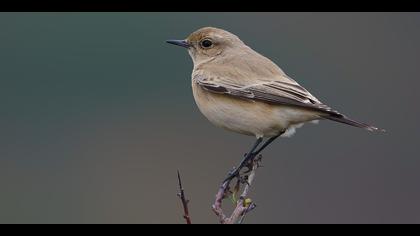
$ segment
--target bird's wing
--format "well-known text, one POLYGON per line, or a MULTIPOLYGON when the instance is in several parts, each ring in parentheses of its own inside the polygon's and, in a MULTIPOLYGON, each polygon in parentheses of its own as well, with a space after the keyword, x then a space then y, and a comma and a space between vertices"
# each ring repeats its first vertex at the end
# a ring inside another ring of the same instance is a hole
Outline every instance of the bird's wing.
POLYGON ((223 94, 247 100, 256 100, 273 104, 294 106, 311 110, 325 114, 334 115, 341 115, 340 113, 321 103, 321 102, 295 81, 283 74, 281 78, 271 79, 246 80, 236 81, 226 78, 217 76, 213 77, 208 75, 198 74, 193 77, 193 81, 205 90, 216 93, 223 94))

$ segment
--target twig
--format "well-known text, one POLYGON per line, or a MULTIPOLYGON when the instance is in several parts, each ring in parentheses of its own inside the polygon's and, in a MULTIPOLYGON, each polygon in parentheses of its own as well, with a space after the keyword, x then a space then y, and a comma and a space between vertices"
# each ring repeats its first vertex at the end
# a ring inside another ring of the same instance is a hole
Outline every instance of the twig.
POLYGON ((183 218, 185 219, 187 224, 191 224, 191 218, 190 218, 188 206, 189 200, 186 199, 183 187, 182 186, 181 178, 179 170, 177 172, 179 186, 180 192, 177 194, 178 196, 181 200, 183 206, 184 212, 183 218))
POLYGON ((214 212, 219 218, 220 223, 225 225, 228 220, 226 216, 223 212, 222 206, 222 202, 225 197, 229 187, 230 181, 227 181, 223 183, 219 189, 218 193, 216 195, 216 199, 214 204, 212 207, 212 208, 214 212))
POLYGON ((231 180, 226 181, 221 185, 217 194, 216 193, 216 198, 215 202, 212 207, 212 208, 217 217, 218 216, 220 224, 229 224, 242 223, 244 219, 246 214, 253 210, 256 206, 251 200, 247 198, 247 196, 250 190, 252 183, 255 178, 256 170, 259 166, 259 163, 261 159, 261 155, 253 160, 252 160, 250 172, 245 181, 245 186, 243 191, 239 199, 236 204, 236 206, 233 212, 229 218, 224 213, 222 207, 222 203, 223 199, 225 199, 227 194, 229 194, 230 190, 230 186, 231 180))

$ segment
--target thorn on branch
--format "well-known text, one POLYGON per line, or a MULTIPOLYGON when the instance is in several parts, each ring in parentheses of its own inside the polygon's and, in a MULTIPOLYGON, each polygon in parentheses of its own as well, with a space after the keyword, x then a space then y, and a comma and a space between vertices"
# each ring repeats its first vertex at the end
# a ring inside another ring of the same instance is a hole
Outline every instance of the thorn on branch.
POLYGON ((189 214, 189 210, 188 206, 189 200, 186 199, 184 190, 182 184, 181 178, 179 170, 178 169, 177 173, 179 188, 180 191, 177 195, 181 200, 183 206, 184 212, 183 218, 185 219, 187 224, 192 224, 191 221, 190 215, 189 214))

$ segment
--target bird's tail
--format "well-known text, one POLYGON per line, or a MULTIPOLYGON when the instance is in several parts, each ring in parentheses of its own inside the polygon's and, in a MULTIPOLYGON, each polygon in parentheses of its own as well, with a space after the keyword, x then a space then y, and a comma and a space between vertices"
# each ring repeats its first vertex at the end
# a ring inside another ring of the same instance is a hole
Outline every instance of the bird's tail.
POLYGON ((385 130, 383 129, 378 128, 368 124, 360 122, 350 119, 345 116, 340 114, 341 115, 336 114, 338 115, 327 114, 329 115, 324 115, 322 116, 323 118, 338 122, 342 123, 356 127, 362 128, 371 131, 376 131, 385 132, 385 130))

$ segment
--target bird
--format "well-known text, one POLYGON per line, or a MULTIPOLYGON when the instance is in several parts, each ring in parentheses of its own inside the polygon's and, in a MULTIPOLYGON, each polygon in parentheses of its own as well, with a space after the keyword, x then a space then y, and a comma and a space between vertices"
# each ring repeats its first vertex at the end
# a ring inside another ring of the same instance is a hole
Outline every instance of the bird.
POLYGON ((238 176, 241 170, 270 144, 279 137, 289 137, 294 134, 296 129, 309 122, 315 123, 321 120, 329 120, 364 129, 370 131, 385 131, 371 125, 351 119, 323 103, 297 82, 286 74, 283 70, 272 61, 254 50, 243 42, 239 37, 232 33, 222 29, 213 27, 204 27, 193 32, 184 40, 166 40, 167 43, 186 48, 193 61, 193 69, 191 77, 192 91, 195 102, 202 114, 214 125, 241 134, 253 136, 257 139, 250 150, 237 168, 233 170, 224 181, 228 181, 238 176))

